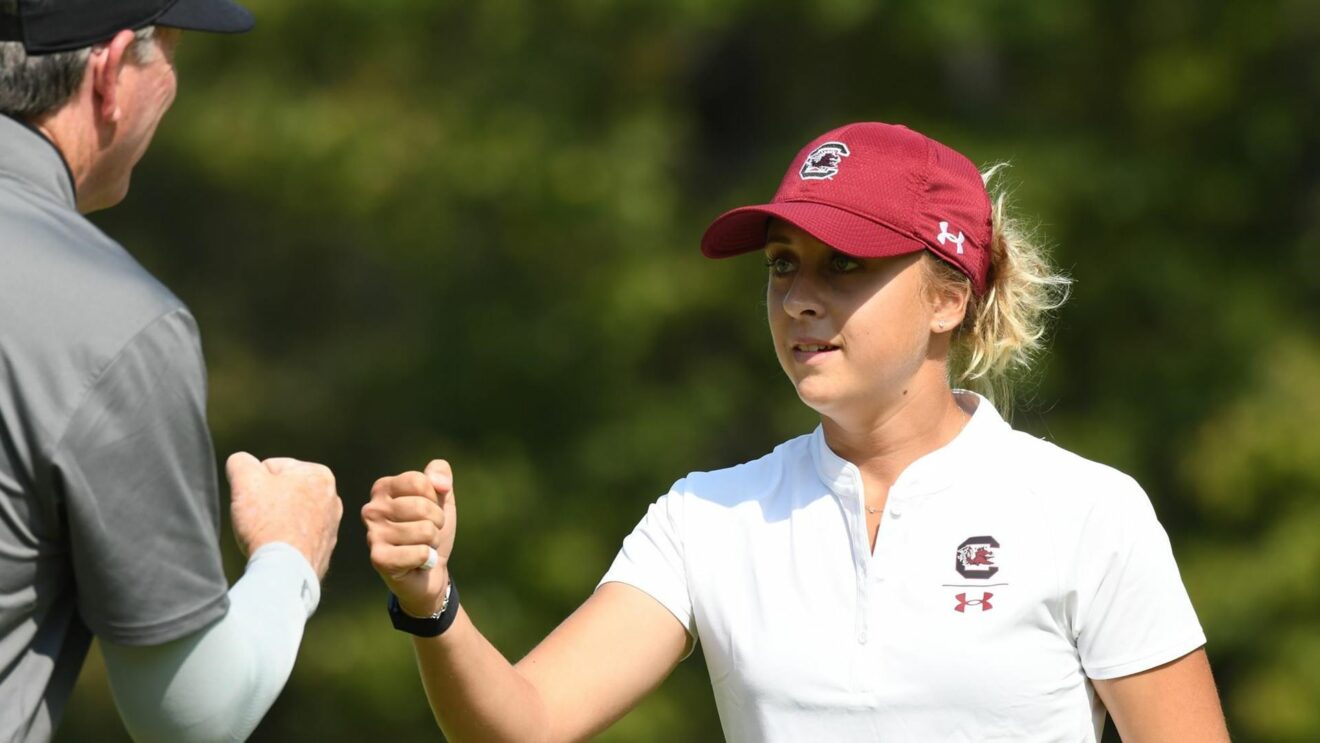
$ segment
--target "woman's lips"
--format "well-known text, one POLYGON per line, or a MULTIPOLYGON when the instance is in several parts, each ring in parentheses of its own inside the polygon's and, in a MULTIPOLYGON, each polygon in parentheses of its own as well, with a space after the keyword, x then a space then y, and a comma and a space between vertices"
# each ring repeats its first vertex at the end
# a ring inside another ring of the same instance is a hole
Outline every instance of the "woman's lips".
POLYGON ((816 360, 820 360, 839 350, 839 346, 822 341, 810 340, 795 342, 792 346, 793 355, 795 360, 801 363, 810 363, 816 360))

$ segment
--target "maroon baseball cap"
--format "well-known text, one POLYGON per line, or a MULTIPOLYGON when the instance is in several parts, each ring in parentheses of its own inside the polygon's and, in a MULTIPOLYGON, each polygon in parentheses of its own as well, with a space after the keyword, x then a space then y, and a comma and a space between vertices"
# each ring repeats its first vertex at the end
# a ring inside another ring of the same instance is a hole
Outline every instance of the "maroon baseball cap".
POLYGON ((768 220, 775 217, 793 225, 840 252, 860 258, 889 257, 927 249, 968 276, 977 295, 985 292, 990 265, 991 205, 981 176, 975 165, 959 152, 903 126, 869 122, 850 124, 827 132, 806 145, 795 157, 770 203, 733 209, 719 216, 707 229, 701 241, 702 253, 711 258, 727 257, 764 248, 768 220))

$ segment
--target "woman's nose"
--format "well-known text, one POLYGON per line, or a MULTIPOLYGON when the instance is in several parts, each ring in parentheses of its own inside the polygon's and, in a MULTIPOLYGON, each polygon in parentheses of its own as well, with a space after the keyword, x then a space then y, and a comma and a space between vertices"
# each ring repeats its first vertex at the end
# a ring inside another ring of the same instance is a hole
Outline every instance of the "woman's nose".
POLYGON ((812 276, 806 272, 799 272, 793 279, 783 298, 783 306, 786 313, 795 318, 806 316, 821 316, 824 312, 824 306, 821 283, 818 277, 812 276))

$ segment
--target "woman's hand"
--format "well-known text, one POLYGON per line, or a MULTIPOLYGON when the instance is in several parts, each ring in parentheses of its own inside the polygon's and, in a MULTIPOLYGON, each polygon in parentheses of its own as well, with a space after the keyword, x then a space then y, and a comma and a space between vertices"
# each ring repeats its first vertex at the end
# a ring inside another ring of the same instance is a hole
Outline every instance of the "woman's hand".
POLYGON ((418 617, 432 616, 441 607, 448 588, 449 578, 448 564, 456 535, 456 510, 451 467, 445 460, 432 460, 423 472, 412 471, 377 480, 372 488, 370 501, 362 508, 361 515, 366 528, 371 562, 407 614, 418 617), (439 555, 435 565, 427 571, 423 569, 430 555, 431 548, 439 555))

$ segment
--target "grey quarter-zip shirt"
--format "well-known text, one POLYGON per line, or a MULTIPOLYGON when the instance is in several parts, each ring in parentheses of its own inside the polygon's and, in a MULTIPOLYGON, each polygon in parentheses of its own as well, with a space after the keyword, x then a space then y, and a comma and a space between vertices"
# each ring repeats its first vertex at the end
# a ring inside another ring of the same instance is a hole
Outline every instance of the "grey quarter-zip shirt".
POLYGON ((218 547, 219 507, 215 457, 206 421, 206 375, 196 323, 186 307, 127 252, 76 211, 75 185, 59 150, 38 131, 0 115, 0 742, 49 740, 77 678, 93 635, 123 645, 157 645, 194 633, 226 614, 228 588, 218 547))

